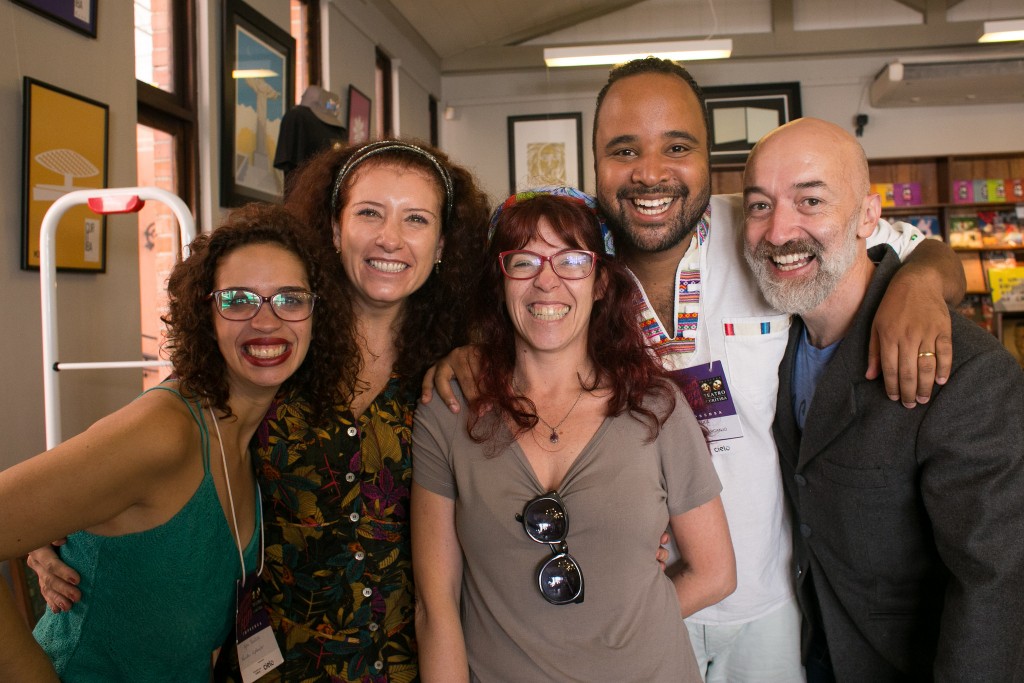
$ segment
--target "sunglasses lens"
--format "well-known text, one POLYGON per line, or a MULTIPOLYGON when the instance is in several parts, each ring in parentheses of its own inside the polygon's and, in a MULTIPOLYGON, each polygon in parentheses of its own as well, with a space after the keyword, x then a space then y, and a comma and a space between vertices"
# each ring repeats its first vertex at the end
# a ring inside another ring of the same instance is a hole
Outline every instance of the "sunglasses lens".
POLYGON ((554 604, 565 604, 573 602, 582 602, 583 581, 579 567, 573 558, 565 552, 548 560, 542 567, 538 576, 541 593, 545 599, 554 604))
POLYGON ((523 515, 523 523, 528 535, 536 541, 544 543, 558 543, 564 540, 567 534, 567 520, 565 512, 561 505, 549 498, 541 498, 531 502, 525 509, 523 515))

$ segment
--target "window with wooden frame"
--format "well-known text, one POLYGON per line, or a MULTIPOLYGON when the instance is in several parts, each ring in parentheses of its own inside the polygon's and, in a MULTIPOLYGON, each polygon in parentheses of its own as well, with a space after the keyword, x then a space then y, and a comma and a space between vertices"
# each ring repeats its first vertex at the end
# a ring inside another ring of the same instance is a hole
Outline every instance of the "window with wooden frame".
MULTIPOLYGON (((182 198, 194 211, 198 198, 197 164, 198 148, 196 129, 194 59, 194 0, 135 0, 135 31, 138 123, 137 128, 137 185, 163 188, 182 198)), ((153 360, 163 357, 164 327, 159 317, 166 312, 166 279, 180 252, 177 242, 177 222, 168 206, 149 201, 138 215, 141 333, 142 358, 153 360)), ((160 382, 167 373, 166 368, 148 368, 143 371, 143 387, 148 388, 160 382)))

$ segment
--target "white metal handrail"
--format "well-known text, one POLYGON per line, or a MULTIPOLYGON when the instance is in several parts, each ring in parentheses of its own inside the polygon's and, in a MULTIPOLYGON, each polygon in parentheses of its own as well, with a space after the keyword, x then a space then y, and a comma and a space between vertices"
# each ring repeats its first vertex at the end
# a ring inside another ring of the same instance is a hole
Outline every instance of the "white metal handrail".
POLYGON ((132 187, 128 188, 75 190, 59 197, 49 208, 43 218, 40 230, 40 277, 42 324, 44 412, 47 450, 61 443, 61 416, 58 374, 59 370, 147 367, 167 365, 167 361, 113 361, 60 363, 57 359, 56 283, 55 238, 60 219, 67 210, 78 205, 86 204, 97 214, 131 213, 139 211, 147 200, 155 200, 166 204, 176 216, 180 235, 178 245, 184 259, 188 256, 188 246, 195 237, 194 221, 188 208, 180 198, 165 190, 152 187, 132 187))

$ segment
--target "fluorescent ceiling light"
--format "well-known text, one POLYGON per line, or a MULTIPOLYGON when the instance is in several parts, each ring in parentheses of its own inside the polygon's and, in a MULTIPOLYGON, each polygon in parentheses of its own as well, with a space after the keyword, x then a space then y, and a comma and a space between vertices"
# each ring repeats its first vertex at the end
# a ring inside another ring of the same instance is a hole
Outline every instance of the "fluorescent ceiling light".
POLYGON ((237 69, 232 71, 232 79, 267 78, 278 76, 277 72, 269 69, 237 69))
POLYGON ((621 44, 588 46, 544 48, 544 60, 548 67, 561 67, 617 64, 649 56, 678 61, 689 61, 707 59, 720 59, 730 57, 732 49, 732 39, 721 39, 717 40, 703 40, 621 44))
POLYGON ((978 40, 978 42, 997 42, 1024 41, 1024 19, 1019 20, 1011 20, 984 22, 984 33, 978 40))

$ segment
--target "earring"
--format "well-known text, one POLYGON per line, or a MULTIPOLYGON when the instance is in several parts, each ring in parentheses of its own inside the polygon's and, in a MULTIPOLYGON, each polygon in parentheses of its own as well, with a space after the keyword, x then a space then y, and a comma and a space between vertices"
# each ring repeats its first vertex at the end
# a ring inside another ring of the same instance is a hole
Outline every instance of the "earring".
POLYGON ((434 266, 434 270, 436 274, 440 275, 440 266, 442 262, 441 259, 437 259, 435 262, 434 266))

